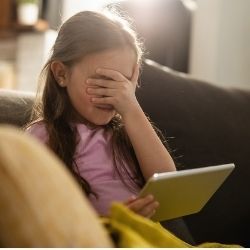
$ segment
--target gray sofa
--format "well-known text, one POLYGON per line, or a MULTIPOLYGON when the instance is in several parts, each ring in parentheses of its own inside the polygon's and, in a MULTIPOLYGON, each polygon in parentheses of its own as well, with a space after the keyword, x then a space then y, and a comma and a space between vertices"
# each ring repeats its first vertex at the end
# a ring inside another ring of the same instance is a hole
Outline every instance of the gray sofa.
MULTIPOLYGON (((236 166, 235 170, 200 213, 183 217, 196 243, 211 241, 226 243, 234 243, 250 247, 250 200, 247 199, 250 187, 250 91, 241 89, 221 88, 205 82, 199 81, 156 64, 147 60, 143 66, 143 70, 140 81, 141 86, 137 91, 137 97, 144 110, 161 130, 165 133, 174 158, 179 169, 187 169, 234 162, 236 166)), ((21 126, 26 122, 30 114, 31 106, 34 98, 34 94, 11 91, 0 90, 0 123, 6 123, 21 126)))

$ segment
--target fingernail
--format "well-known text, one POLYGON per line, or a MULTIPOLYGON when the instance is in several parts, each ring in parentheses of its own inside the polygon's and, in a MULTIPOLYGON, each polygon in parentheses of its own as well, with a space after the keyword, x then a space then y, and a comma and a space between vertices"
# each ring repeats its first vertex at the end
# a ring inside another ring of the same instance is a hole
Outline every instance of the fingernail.
POLYGON ((133 195, 130 197, 130 198, 134 200, 137 199, 137 196, 133 195))
POLYGON ((151 200, 155 199, 154 198, 154 196, 152 195, 148 195, 148 199, 151 200))
POLYGON ((155 203, 155 207, 159 207, 160 204, 157 200, 155 203))

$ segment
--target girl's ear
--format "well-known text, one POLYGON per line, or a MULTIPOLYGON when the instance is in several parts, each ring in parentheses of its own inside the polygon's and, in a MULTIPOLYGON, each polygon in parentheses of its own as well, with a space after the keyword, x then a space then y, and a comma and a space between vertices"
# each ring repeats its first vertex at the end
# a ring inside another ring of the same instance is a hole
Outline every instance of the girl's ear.
POLYGON ((67 66, 65 66, 62 62, 58 61, 53 61, 51 64, 50 68, 54 76, 54 77, 58 84, 62 87, 66 87, 67 85, 67 66))

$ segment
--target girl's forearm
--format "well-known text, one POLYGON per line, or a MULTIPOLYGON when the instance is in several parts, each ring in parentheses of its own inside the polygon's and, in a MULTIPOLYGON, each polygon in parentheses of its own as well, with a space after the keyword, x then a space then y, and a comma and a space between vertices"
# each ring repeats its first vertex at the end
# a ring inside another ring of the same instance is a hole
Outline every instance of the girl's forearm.
POLYGON ((141 170, 146 180, 150 177, 155 173, 171 171, 175 171, 176 169, 174 162, 172 158, 154 130, 141 108, 138 104, 133 110, 122 117, 126 131, 129 137, 134 149, 141 168, 141 170))

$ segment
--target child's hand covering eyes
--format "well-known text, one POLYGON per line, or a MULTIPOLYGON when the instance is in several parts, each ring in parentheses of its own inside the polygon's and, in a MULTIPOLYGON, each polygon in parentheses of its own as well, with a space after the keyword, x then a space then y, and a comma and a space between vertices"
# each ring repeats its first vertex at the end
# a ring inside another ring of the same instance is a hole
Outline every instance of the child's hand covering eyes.
POLYGON ((91 78, 87 79, 87 85, 88 83, 87 92, 91 98, 92 103, 98 105, 112 105, 117 112, 122 116, 126 115, 128 113, 132 110, 139 105, 136 99, 135 95, 135 91, 139 74, 139 65, 137 65, 130 80, 125 77, 124 75, 117 71, 110 69, 98 68, 96 71, 97 74, 104 77, 104 79, 97 79, 91 78))

